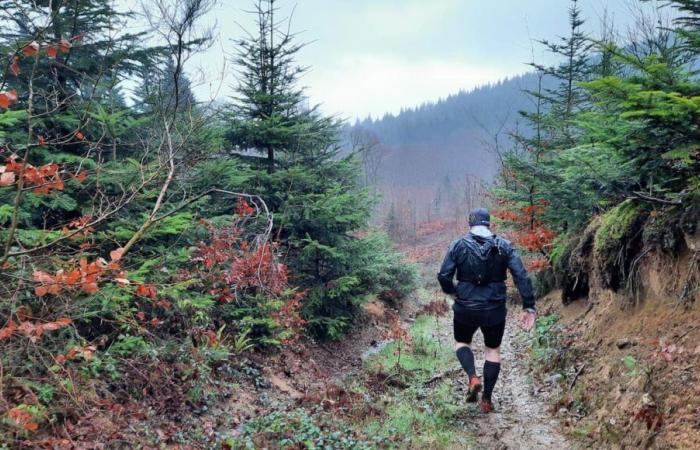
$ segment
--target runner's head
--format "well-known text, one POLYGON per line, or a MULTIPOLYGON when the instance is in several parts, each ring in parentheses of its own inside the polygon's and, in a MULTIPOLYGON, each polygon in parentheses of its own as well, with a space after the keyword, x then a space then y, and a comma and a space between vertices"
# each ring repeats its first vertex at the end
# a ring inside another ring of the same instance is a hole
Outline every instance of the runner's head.
POLYGON ((475 208, 470 212, 469 217, 469 227, 481 226, 490 227, 490 215, 488 211, 484 208, 475 208))

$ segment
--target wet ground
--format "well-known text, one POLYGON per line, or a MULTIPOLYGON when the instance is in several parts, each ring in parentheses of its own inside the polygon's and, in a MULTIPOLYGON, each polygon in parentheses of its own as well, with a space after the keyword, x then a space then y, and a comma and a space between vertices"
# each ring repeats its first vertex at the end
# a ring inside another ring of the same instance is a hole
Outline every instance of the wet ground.
MULTIPOLYGON (((518 338, 518 334, 523 332, 519 327, 517 314, 511 312, 502 346, 502 364, 498 382, 495 389, 493 398, 496 411, 490 414, 482 414, 476 404, 464 404, 468 411, 468 421, 467 428, 474 433, 479 444, 478 448, 501 450, 576 449, 576 445, 568 440, 562 432, 560 423, 551 414, 545 396, 529 379, 524 345, 518 338)), ((483 343, 481 333, 477 332, 474 343, 478 374, 481 375, 483 364, 483 343)), ((461 371, 452 376, 454 384, 455 395, 464 397, 466 393, 466 375, 461 371)), ((439 328, 440 337, 443 342, 451 342, 451 318, 447 317, 439 328)))

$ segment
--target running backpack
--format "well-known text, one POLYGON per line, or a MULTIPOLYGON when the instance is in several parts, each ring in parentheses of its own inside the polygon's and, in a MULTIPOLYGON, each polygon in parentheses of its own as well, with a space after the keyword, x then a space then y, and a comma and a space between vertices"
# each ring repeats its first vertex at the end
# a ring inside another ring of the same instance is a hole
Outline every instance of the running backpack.
POLYGON ((463 244, 460 249, 461 253, 458 258, 458 280, 468 282, 481 286, 491 283, 505 281, 508 261, 508 257, 506 249, 501 246, 501 242, 498 238, 494 237, 490 239, 476 237, 469 235, 462 240, 463 244))

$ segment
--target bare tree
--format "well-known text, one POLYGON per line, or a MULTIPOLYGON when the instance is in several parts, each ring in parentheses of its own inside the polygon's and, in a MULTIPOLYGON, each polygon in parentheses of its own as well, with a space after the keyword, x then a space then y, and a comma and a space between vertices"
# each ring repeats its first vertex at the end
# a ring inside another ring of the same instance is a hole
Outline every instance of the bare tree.
POLYGON ((350 140, 353 151, 360 155, 363 166, 365 177, 365 184, 370 187, 376 193, 380 180, 380 174, 382 167, 384 161, 388 155, 389 151, 387 147, 383 145, 378 136, 374 133, 363 128, 355 127, 350 134, 350 140))

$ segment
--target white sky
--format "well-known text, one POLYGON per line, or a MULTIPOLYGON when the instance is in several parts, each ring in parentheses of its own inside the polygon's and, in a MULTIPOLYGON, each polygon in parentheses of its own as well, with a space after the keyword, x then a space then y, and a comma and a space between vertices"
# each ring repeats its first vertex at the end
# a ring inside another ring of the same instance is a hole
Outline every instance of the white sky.
MULTIPOLYGON (((351 119, 371 115, 375 117, 439 98, 526 71, 526 63, 532 59, 532 39, 552 39, 567 33, 567 0, 279 0, 279 6, 287 16, 296 5, 291 29, 300 32, 299 40, 310 44, 299 53, 299 63, 312 68, 302 79, 312 104, 320 104, 323 112, 351 119)), ((253 18, 244 11, 251 9, 252 0, 221 0, 208 19, 217 23, 217 41, 209 51, 192 59, 190 71, 193 75, 197 95, 202 99, 213 97, 222 99, 229 95, 235 82, 231 65, 225 66, 225 54, 234 52, 232 39, 241 35, 240 25, 249 27, 253 18), (196 76, 193 67, 199 67, 202 73, 196 76)), ((638 0, 580 0, 590 31, 597 30, 606 7, 616 25, 624 27, 630 22, 630 6, 638 0)), ((547 56, 537 47, 534 56, 539 59, 547 56)))

